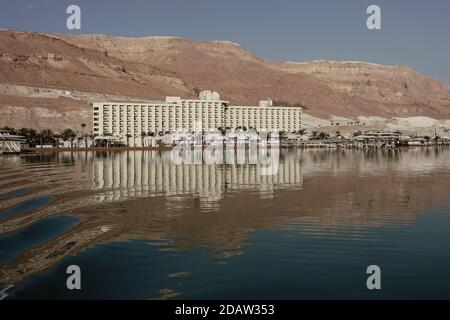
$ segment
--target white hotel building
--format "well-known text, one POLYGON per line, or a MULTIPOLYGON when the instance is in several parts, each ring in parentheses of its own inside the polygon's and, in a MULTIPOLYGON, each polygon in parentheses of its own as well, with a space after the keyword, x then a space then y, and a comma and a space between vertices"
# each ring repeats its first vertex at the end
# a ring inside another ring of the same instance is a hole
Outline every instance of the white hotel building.
POLYGON ((93 103, 93 133, 98 136, 111 135, 120 139, 125 143, 127 136, 136 138, 129 141, 131 146, 140 146, 142 133, 192 132, 200 129, 206 131, 229 128, 234 129, 238 127, 254 128, 259 131, 264 130, 270 131, 275 130, 290 132, 301 130, 302 109, 297 107, 273 106, 271 100, 260 101, 260 106, 230 106, 227 101, 221 100, 218 93, 207 90, 201 92, 198 99, 182 99, 178 97, 166 97, 165 101, 155 101, 143 103, 117 102, 93 103))

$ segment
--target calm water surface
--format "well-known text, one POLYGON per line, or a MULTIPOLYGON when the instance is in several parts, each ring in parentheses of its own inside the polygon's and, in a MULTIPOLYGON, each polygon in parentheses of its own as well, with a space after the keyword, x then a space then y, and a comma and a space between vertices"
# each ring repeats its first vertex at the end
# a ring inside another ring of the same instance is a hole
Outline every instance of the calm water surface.
POLYGON ((450 298, 450 149, 407 149, 398 151, 326 150, 282 151, 278 174, 262 177, 259 165, 241 164, 211 165, 176 165, 171 159, 171 152, 142 151, 107 153, 64 153, 35 156, 0 156, 0 298, 13 299, 53 298, 84 299, 118 298, 123 299, 225 299, 370 298, 450 298), (382 268, 382 290, 370 292, 366 286, 366 267, 375 264, 382 268), (82 291, 69 291, 66 287, 66 268, 73 264, 80 266, 82 273, 82 291))

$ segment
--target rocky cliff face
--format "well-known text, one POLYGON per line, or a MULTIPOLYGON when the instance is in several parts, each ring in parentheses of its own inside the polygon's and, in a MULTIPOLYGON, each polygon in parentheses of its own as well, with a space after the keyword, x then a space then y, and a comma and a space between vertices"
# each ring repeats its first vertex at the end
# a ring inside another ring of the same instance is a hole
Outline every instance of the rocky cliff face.
POLYGON ((291 73, 303 72, 312 75, 335 90, 346 93, 353 97, 359 98, 367 102, 374 108, 380 107, 380 116, 384 112, 388 115, 429 115, 437 117, 447 117, 450 105, 450 87, 439 81, 431 79, 417 73, 412 69, 406 66, 386 66, 369 63, 357 62, 315 61, 306 63, 293 62, 279 63, 276 67, 291 73))
POLYGON ((301 62, 275 62, 261 59, 249 53, 238 44, 225 41, 191 41, 173 37, 158 37, 128 38, 99 35, 87 35, 79 36, 56 34, 43 34, 0 30, 0 126, 27 126, 41 128, 61 129, 68 127, 78 128, 80 123, 90 124, 89 103, 102 100, 161 100, 167 95, 177 95, 185 97, 195 97, 199 89, 211 89, 220 92, 222 97, 236 104, 256 104, 260 99, 270 97, 276 101, 306 105, 305 112, 315 116, 326 117, 332 115, 355 117, 363 115, 388 117, 403 116, 428 116, 436 118, 450 118, 450 87, 438 81, 422 76, 407 67, 384 66, 361 62, 337 62, 327 61, 301 62))

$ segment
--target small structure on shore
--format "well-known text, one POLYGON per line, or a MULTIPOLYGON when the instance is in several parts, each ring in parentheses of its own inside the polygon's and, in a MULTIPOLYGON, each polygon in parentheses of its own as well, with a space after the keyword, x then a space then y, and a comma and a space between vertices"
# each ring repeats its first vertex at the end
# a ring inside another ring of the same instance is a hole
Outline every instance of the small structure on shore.
POLYGON ((101 135, 100 136, 96 136, 94 139, 94 146, 99 147, 112 147, 123 146, 123 143, 117 138, 113 136, 101 135))
POLYGON ((16 135, 13 135, 6 131, 0 131, 0 154, 18 153, 21 152, 21 145, 26 143, 26 141, 24 137, 16 135))
POLYGON ((411 138, 409 136, 405 136, 400 132, 390 132, 370 131, 365 132, 353 137, 353 141, 356 147, 363 147, 386 148, 393 148, 402 145, 403 141, 407 141, 411 138))

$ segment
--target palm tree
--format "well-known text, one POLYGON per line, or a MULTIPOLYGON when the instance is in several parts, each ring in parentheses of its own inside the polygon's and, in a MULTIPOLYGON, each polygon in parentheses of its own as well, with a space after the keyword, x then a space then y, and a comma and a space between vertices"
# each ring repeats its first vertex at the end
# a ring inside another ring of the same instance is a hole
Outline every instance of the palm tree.
MULTIPOLYGON (((108 132, 104 132, 103 136, 107 137, 111 137, 112 135, 112 134, 108 132)), ((106 139, 106 147, 110 147, 111 143, 110 141, 111 141, 110 139, 106 139)))
POLYGON ((54 136, 54 137, 56 140, 56 147, 59 148, 59 140, 61 136, 59 133, 55 133, 54 136))
POLYGON ((92 142, 91 147, 92 147, 96 146, 94 144, 95 140, 94 142, 95 135, 91 133, 91 134, 86 135, 91 139, 92 142))
POLYGON ((142 131, 141 134, 141 146, 145 145, 144 144, 145 136, 146 138, 147 134, 145 131, 142 131))
POLYGON ((32 146, 36 146, 36 143, 38 139, 38 135, 35 129, 27 128, 22 128, 18 131, 18 135, 25 137, 27 143, 30 147, 32 146))
POLYGON ((329 134, 328 134, 324 132, 320 132, 319 136, 317 137, 321 140, 327 139, 329 138, 329 134))
POLYGON ((306 133, 306 129, 300 129, 299 131, 298 129, 298 134, 302 136, 306 133))
POLYGON ((49 143, 53 143, 54 141, 53 134, 52 130, 48 129, 45 129, 40 132, 40 137, 41 147, 43 147, 43 144, 49 143))
POLYGON ((42 150, 43 146, 43 137, 41 132, 40 132, 38 133, 37 134, 37 139, 39 139, 39 144, 42 150))
POLYGON ((71 143, 71 148, 73 148, 73 144, 75 137, 76 139, 77 133, 74 131, 73 131, 70 137, 71 143))
POLYGON ((220 131, 222 136, 225 135, 226 131, 224 127, 218 127, 217 130, 220 131))
POLYGON ((128 148, 129 146, 129 138, 133 137, 132 136, 131 134, 126 134, 126 144, 128 148))
POLYGON ((80 125, 81 129, 82 137, 84 138, 85 144, 85 148, 87 148, 87 139, 88 135, 84 132, 86 127, 88 126, 84 123, 83 123, 80 125))
POLYGON ((76 136, 76 134, 72 129, 68 128, 63 131, 62 136, 64 140, 65 141, 70 140, 71 142, 71 148, 73 148, 73 141, 76 136))
POLYGON ((437 145, 439 143, 440 137, 441 136, 435 135, 434 139, 437 145))
POLYGON ((85 147, 86 149, 88 146, 88 140, 87 139, 89 135, 84 133, 85 134, 82 134, 83 139, 84 137, 85 147))

